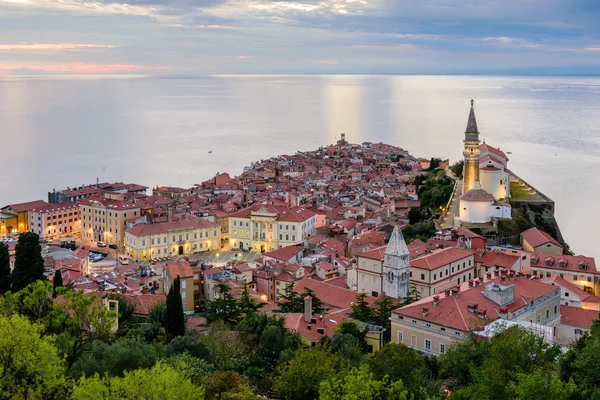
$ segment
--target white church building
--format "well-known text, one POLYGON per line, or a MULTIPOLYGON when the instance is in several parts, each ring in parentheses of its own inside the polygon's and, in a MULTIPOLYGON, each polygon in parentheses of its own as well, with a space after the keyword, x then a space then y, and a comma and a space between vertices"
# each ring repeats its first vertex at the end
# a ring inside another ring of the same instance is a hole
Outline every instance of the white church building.
POLYGON ((383 293, 394 298, 403 298, 409 295, 410 268, 409 261, 409 251, 400 229, 395 227, 387 245, 379 247, 357 255, 356 263, 353 268, 349 269, 346 274, 348 287, 355 291, 376 297, 383 293))
POLYGON ((465 134, 464 145, 463 193, 459 198, 459 218, 461 223, 488 223, 493 218, 511 218, 511 206, 504 201, 510 196, 510 172, 507 168, 508 158, 504 152, 485 143, 480 144, 479 133, 472 102, 465 134))

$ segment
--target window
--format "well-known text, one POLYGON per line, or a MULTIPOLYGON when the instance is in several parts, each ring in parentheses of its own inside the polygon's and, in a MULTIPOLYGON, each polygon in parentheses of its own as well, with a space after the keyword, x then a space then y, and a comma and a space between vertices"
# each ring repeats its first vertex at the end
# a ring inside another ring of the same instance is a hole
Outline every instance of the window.
POLYGON ((583 334, 583 330, 581 329, 577 329, 577 327, 574 331, 575 334, 577 335, 581 335, 583 334))
POLYGON ((424 281, 425 279, 425 274, 421 274, 421 280, 424 281))
POLYGON ((417 337, 415 335, 411 335, 411 345, 416 345, 417 341, 417 337))
POLYGON ((555 304, 554 309, 554 314, 558 313, 557 312, 557 307, 555 304))
POLYGON ((235 225, 236 227, 237 223, 234 219, 233 224, 234 227, 235 225))
POLYGON ((186 289, 186 282, 187 281, 183 280, 181 282, 181 289, 186 289))
MULTIPOLYGON (((186 296, 186 292, 182 292, 181 294, 182 300, 186 300, 187 294, 186 296)), ((183 305, 184 309, 185 307, 185 302, 183 305)))
POLYGON ((290 235, 286 234, 286 241, 289 241, 289 236, 290 235))
POLYGON ((431 324, 430 323, 426 323, 426 327, 427 327, 431 328, 431 324))
POLYGON ((437 278, 437 274, 434 274, 434 275, 433 279, 436 280, 437 278))
POLYGON ((541 315, 539 314, 537 314, 537 322, 539 323, 541 320, 541 315))
POLYGON ((396 333, 398 334, 398 342, 403 342, 403 332, 398 331, 400 332, 396 333))
POLYGON ((427 339, 425 339, 424 344, 425 346, 425 350, 430 351, 431 351, 431 341, 427 339))
POLYGON ((445 352, 445 344, 441 343, 440 344, 440 354, 444 354, 445 352))
POLYGON ((576 281, 578 280, 578 276, 577 275, 573 275, 573 280, 576 281))
POLYGON ((546 319, 550 318, 549 317, 549 310, 546 310, 546 319))

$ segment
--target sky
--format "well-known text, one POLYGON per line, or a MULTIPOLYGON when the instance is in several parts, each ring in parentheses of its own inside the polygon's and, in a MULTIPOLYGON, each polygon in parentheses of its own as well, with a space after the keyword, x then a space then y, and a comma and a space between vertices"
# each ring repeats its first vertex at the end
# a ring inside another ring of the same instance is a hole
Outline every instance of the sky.
POLYGON ((230 0, 36 0, 0 0, 0 75, 47 74, 156 74, 179 75, 304 73, 311 74, 600 74, 600 0, 230 0))

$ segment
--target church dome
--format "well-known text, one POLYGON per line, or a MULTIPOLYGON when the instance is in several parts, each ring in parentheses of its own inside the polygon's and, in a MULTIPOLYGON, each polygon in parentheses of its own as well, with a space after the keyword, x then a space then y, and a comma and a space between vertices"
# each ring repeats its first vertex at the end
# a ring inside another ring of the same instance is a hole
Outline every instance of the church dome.
POLYGON ((491 202, 495 201, 494 196, 490 194, 481 188, 479 182, 475 182, 474 188, 468 191, 459 197, 459 199, 464 201, 481 202, 491 202))

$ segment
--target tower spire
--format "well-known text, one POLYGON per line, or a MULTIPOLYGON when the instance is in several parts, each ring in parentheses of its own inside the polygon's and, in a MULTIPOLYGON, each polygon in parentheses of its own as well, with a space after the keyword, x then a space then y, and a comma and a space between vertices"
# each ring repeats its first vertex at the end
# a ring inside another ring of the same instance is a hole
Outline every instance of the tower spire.
POLYGON ((467 125, 465 133, 479 133, 476 120, 474 109, 474 100, 471 100, 471 106, 467 125))

